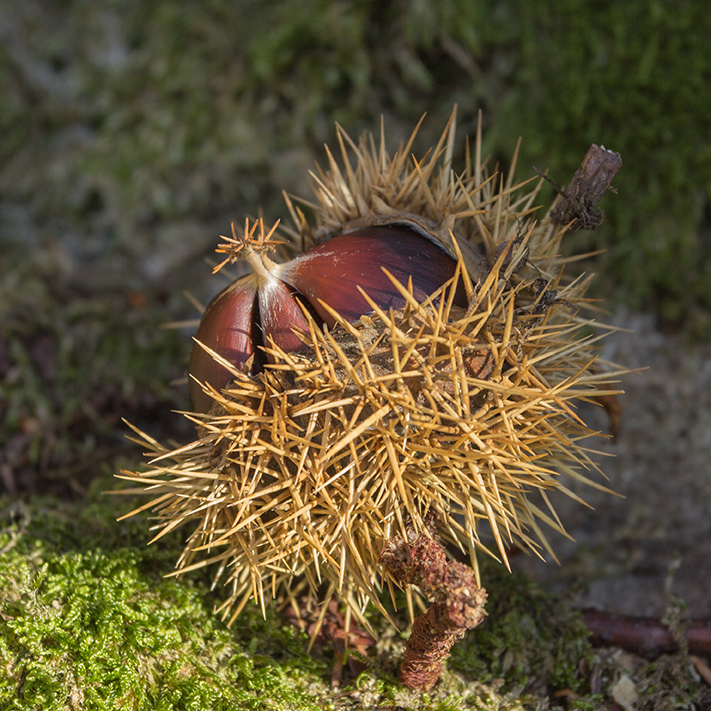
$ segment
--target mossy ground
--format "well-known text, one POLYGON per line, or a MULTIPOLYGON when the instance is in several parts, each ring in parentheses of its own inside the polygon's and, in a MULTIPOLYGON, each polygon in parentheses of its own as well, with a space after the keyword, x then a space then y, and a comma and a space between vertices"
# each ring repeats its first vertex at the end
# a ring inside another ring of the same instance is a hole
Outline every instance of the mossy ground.
POLYGON ((457 690, 456 701, 439 690, 426 701, 406 694, 384 670, 394 671, 394 659, 372 660, 373 667, 336 694, 328 689, 330 650, 309 654, 307 637, 277 617, 270 608, 266 622, 255 608, 248 608, 232 631, 225 628, 211 610, 217 600, 208 591, 204 574, 178 581, 161 577, 169 573, 180 537, 174 536, 147 550, 143 545, 144 532, 139 522, 117 523, 109 516, 122 510, 123 500, 107 502, 94 490, 85 500, 71 504, 41 497, 29 503, 3 501, 0 540, 2 574, 0 640, 0 707, 11 709, 119 708, 152 709, 233 708, 256 709, 281 708, 373 708, 397 700, 407 708, 455 709, 469 707, 467 699, 506 698, 511 701, 524 690, 545 694, 547 686, 581 686, 584 682, 578 670, 578 660, 590 656, 584 633, 568 613, 551 615, 553 602, 519 578, 519 589, 503 582, 489 624, 458 647, 443 689, 457 690))
MULTIPOLYGON (((436 135, 456 102, 463 133, 472 131, 480 107, 485 121, 485 151, 506 165, 519 135, 524 136, 520 169, 530 175, 533 162, 564 184, 591 142, 603 143, 624 156, 615 196, 605 197, 606 222, 588 241, 609 251, 597 264, 607 297, 655 310, 661 323, 701 336, 708 333, 711 298, 711 250, 708 225, 711 190, 711 115, 708 111, 709 16, 703 3, 645 1, 608 4, 591 13, 587 4, 573 1, 551 11, 547 2, 457 0, 336 3, 314 0, 184 3, 120 0, 31 3, 9 0, 0 8, 0 440, 0 487, 11 494, 2 503, 0 708, 115 708, 119 698, 127 708, 328 708, 545 708, 550 692, 565 685, 585 693, 586 677, 573 662, 589 653, 566 609, 517 579, 492 577, 490 619, 456 651, 442 686, 430 697, 410 697, 383 671, 367 672, 339 696, 327 691, 330 657, 305 655, 306 641, 294 631, 250 613, 230 632, 211 615, 215 600, 200 575, 167 582, 178 539, 144 549, 146 522, 116 524, 121 506, 96 492, 122 464, 131 469, 140 457, 120 419, 124 417, 161 439, 187 440, 185 420, 170 411, 187 407, 185 389, 172 384, 183 376, 190 345, 188 331, 161 330, 161 323, 194 317, 183 287, 205 302, 209 269, 200 263, 230 222, 263 211, 272 219, 284 215, 281 188, 304 195, 301 183, 339 120, 352 135, 377 127, 381 114, 395 144, 427 110, 420 149, 436 135)), ((655 676, 657 698, 694 699, 697 684, 686 671, 655 676)), ((577 708, 605 708, 606 700, 582 699, 577 708)))
POLYGON ((106 518, 107 505, 92 495, 74 507, 44 498, 29 504, 3 502, 2 555, 2 593, 0 707, 10 709, 218 709, 317 708, 311 686, 324 686, 320 681, 326 663, 307 654, 302 637, 293 629, 248 613, 238 631, 230 634, 212 613, 204 579, 183 583, 161 577, 171 571, 166 552, 175 550, 175 540, 146 551, 136 526, 119 524, 106 518))
POLYGON ((139 519, 118 523, 114 520, 129 504, 123 497, 108 497, 100 488, 112 483, 105 477, 83 499, 71 502, 40 496, 29 502, 0 499, 0 708, 15 709, 252 709, 410 709, 450 711, 457 709, 540 709, 556 707, 556 691, 576 700, 574 708, 607 708, 604 695, 589 696, 592 669, 609 677, 610 684, 623 673, 629 673, 650 699, 674 698, 686 709, 701 698, 702 689, 681 655, 663 658, 652 665, 626 669, 624 660, 592 652, 586 630, 564 602, 542 592, 523 575, 508 575, 499 566, 487 565, 484 570, 491 601, 488 620, 456 646, 446 674, 433 693, 422 695, 407 691, 394 679, 403 640, 386 629, 378 614, 372 618, 384 634, 381 643, 364 660, 368 668, 356 677, 347 673, 339 690, 329 687, 334 650, 328 645, 309 653, 307 638, 270 607, 265 621, 257 608, 248 607, 233 628, 227 629, 212 612, 220 594, 210 592, 208 575, 196 573, 179 580, 167 578, 182 540, 174 533, 150 548, 144 547, 145 531, 139 519))

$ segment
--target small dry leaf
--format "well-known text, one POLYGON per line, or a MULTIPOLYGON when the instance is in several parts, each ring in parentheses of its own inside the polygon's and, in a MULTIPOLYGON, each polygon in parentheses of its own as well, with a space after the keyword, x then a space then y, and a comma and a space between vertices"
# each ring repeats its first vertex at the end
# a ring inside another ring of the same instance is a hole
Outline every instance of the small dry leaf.
POLYGON ((631 678, 624 673, 617 682, 612 686, 611 691, 614 700, 627 711, 635 711, 635 705, 639 698, 639 694, 635 685, 631 678))

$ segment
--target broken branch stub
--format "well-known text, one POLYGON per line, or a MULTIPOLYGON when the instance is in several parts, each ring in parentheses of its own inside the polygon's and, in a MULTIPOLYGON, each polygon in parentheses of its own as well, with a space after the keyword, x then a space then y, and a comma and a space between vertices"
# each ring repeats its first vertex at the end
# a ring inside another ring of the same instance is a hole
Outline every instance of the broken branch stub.
POLYGON ((551 212, 551 220, 554 224, 567 225, 572 222, 569 231, 593 230, 603 222, 604 211, 596 206, 607 190, 614 190, 611 186, 611 181, 623 165, 620 154, 597 145, 592 144, 569 185, 565 191, 558 187, 550 178, 534 167, 537 172, 552 185, 562 198, 561 202, 556 209, 551 212))

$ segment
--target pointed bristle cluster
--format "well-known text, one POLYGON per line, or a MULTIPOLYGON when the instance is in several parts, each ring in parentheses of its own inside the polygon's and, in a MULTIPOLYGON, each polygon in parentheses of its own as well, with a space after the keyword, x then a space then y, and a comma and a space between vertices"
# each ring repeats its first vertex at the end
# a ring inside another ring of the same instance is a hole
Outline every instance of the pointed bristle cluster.
POLYGON ((231 385, 220 392, 205 386, 215 404, 208 415, 190 415, 199 426, 199 440, 172 452, 144 436, 154 458, 148 472, 124 475, 156 498, 138 510, 153 509, 163 533, 187 522, 195 525, 178 566, 182 572, 213 563, 231 590, 222 609, 232 620, 251 597, 260 603, 306 585, 327 600, 337 595, 359 619, 368 601, 382 609, 379 556, 387 539, 406 536, 407 530, 426 534, 433 513, 442 536, 475 558, 480 550, 506 560, 511 544, 552 552, 540 524, 564 531, 546 495, 555 488, 574 496, 565 486, 565 476, 597 486, 586 474, 597 469, 581 440, 593 433, 576 414, 575 401, 594 399, 617 373, 596 363, 597 323, 579 316, 587 281, 564 282, 558 248, 564 229, 530 219, 537 190, 487 177, 477 152, 459 177, 450 168, 455 124, 453 119, 438 146, 421 163, 409 158, 411 143, 392 157, 369 137, 357 145, 338 132, 344 163, 318 175, 316 188, 318 229, 310 233, 300 210, 289 203, 302 236, 336 234, 346 225, 383 220, 405 220, 426 229, 459 259, 454 278, 424 302, 417 302, 408 286, 392 281, 405 300, 405 308, 383 311, 372 301, 372 314, 350 324, 333 312, 336 328, 323 329, 303 310, 310 328, 301 335, 308 349, 294 354, 271 345, 264 372, 252 377, 233 367, 231 385), (462 282, 470 305, 465 309, 455 304, 454 293, 462 282))
POLYGON ((249 254, 270 251, 274 251, 277 246, 285 243, 284 241, 273 239, 279 224, 278 220, 267 232, 262 218, 253 222, 251 226, 247 217, 242 235, 237 235, 234 223, 231 224, 232 237, 220 237, 225 241, 217 245, 216 253, 229 255, 224 260, 213 268, 213 273, 220 271, 226 264, 235 262, 249 254))

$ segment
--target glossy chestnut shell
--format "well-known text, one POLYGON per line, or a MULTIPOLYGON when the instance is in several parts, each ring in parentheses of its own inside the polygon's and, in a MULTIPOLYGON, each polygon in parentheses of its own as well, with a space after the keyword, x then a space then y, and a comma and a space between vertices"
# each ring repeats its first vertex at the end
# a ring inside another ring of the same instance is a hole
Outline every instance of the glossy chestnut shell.
MULTIPOLYGON (((384 270, 405 286, 411 283, 414 298, 421 302, 454 276, 457 261, 431 240, 413 229, 401 225, 368 228, 339 235, 310 249, 289 262, 280 265, 264 259, 265 269, 238 279, 215 297, 206 309, 198 330, 189 365, 191 401, 198 412, 208 412, 214 400, 202 390, 200 383, 208 383, 218 390, 227 386, 232 377, 228 370, 208 353, 200 344, 214 351, 239 370, 251 359, 248 374, 259 373, 267 359, 260 347, 272 342, 287 352, 306 348, 295 330, 307 330, 309 326, 302 310, 306 308, 320 325, 335 326, 335 320, 323 304, 327 304, 347 321, 354 322, 372 310, 359 287, 382 309, 403 308, 405 301, 384 270)), ((455 296, 455 304, 466 308, 466 295, 461 284, 455 296)))

